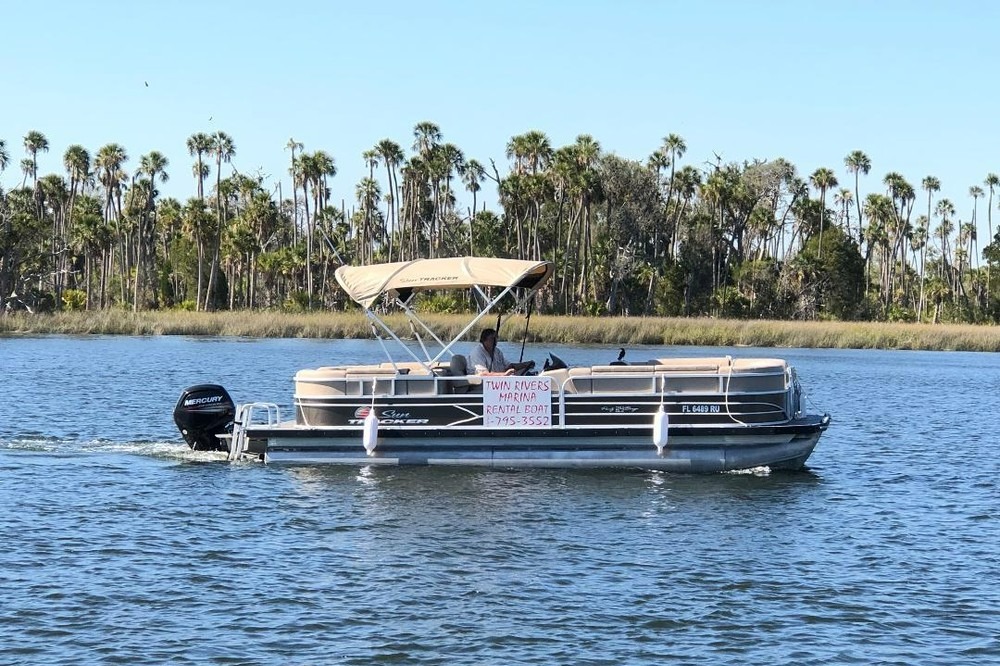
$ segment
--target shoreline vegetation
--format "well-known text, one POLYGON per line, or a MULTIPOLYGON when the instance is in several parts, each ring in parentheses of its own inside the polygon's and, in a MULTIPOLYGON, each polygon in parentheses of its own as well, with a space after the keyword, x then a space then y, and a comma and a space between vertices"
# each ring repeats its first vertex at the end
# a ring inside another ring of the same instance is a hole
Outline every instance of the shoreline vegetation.
MULTIPOLYGON (((874 163, 861 149, 849 152, 836 168, 821 166, 809 173, 781 157, 727 161, 684 160, 688 145, 680 135, 668 133, 645 159, 623 159, 587 133, 561 146, 537 129, 514 135, 493 150, 507 158, 506 165, 469 157, 432 121, 421 121, 403 143, 385 137, 349 160, 363 159, 368 174, 355 184, 338 182, 335 155, 289 138, 286 182, 235 170, 236 140, 225 131, 195 132, 183 144, 191 162, 172 164, 158 149, 131 159, 124 145, 109 142, 92 152, 80 144, 69 144, 55 173, 40 171, 39 157, 50 151, 49 139, 36 129, 24 134, 20 178, 6 191, 0 183, 0 307, 53 311, 321 311, 350 309, 333 276, 339 267, 469 255, 553 262, 554 274, 534 304, 536 314, 582 317, 684 317, 688 323, 644 324, 617 318, 594 333, 603 339, 627 330, 615 343, 637 340, 753 343, 758 332, 765 343, 936 348, 967 345, 968 331, 940 341, 941 329, 838 326, 803 327, 805 321, 1000 324, 1000 248, 1000 224, 993 225, 1000 175, 993 173, 969 187, 971 217, 963 219, 964 203, 941 197, 942 182, 931 174, 912 184, 894 170, 869 179, 874 163), (193 176, 186 201, 160 193, 169 172, 193 176), (741 323, 720 331, 717 319, 788 321, 790 326, 741 323)), ((0 137, 0 172, 15 160, 0 137)), ((595 327, 577 320, 558 336, 576 340, 575 326, 595 327)), ((453 311, 448 297, 440 297, 435 311, 453 311)), ((305 328, 331 326, 312 319, 305 328)))
MULTIPOLYGON (((979 325, 866 322, 748 320, 701 318, 639 317, 585 317, 533 315, 527 337, 529 343, 634 345, 869 349, 1000 352, 1000 327, 979 325)), ((370 323, 360 311, 319 313, 257 312, 213 312, 149 311, 137 313, 114 310, 97 312, 60 312, 42 315, 15 313, 0 317, 0 338, 22 335, 169 335, 271 338, 372 339, 370 323)), ((451 338, 458 334, 470 319, 464 314, 430 314, 423 318, 438 334, 451 338)), ((501 337, 508 342, 520 341, 525 331, 524 315, 513 315, 503 321, 501 337)), ((483 326, 496 324, 491 316, 467 333, 466 340, 473 340, 483 326)), ((386 319, 398 332, 406 321, 402 315, 390 315, 386 319)))

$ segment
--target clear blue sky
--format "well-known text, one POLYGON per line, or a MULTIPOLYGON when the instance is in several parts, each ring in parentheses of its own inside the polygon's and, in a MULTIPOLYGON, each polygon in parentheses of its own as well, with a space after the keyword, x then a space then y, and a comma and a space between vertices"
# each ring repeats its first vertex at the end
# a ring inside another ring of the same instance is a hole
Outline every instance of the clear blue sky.
MULTIPOLYGON (((92 151, 111 141, 126 146, 132 171, 143 153, 158 149, 171 161, 163 193, 184 199, 195 192, 185 141, 193 132, 225 130, 237 144, 234 166, 244 173, 263 171, 272 187, 282 178, 287 196, 288 138, 333 155, 340 174, 333 180, 333 198, 353 201, 356 182, 367 173, 360 153, 387 137, 411 151, 413 125, 429 119, 470 158, 506 169, 505 146, 510 137, 533 129, 546 133, 555 148, 572 142, 579 133, 591 133, 606 151, 644 161, 668 133, 680 134, 689 149, 681 162, 701 166, 717 152, 727 161, 785 157, 806 177, 819 166, 833 168, 842 185, 854 185, 842 161, 851 150, 865 150, 874 165, 861 191, 882 191, 882 176, 897 170, 919 190, 924 175, 936 175, 964 222, 972 215, 968 188, 1000 169, 997 91, 1000 87, 999 4, 986 1, 693 2, 617 0, 467 2, 202 1, 142 2, 22 1, 0 9, 0 138, 6 140, 11 163, 0 179, 6 189, 20 184, 23 135, 33 129, 46 134, 51 150, 39 157, 39 174, 62 172, 62 153, 75 142, 92 151)), ((985 202, 980 202, 980 244, 985 241, 985 202)))

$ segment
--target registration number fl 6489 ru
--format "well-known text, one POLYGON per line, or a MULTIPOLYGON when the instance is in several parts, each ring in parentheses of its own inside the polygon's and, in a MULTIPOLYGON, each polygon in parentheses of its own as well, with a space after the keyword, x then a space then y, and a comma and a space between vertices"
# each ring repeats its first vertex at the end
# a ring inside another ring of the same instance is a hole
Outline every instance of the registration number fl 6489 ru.
POLYGON ((721 406, 716 404, 686 404, 681 406, 681 413, 699 413, 703 414, 710 413, 720 413, 721 409, 721 406))

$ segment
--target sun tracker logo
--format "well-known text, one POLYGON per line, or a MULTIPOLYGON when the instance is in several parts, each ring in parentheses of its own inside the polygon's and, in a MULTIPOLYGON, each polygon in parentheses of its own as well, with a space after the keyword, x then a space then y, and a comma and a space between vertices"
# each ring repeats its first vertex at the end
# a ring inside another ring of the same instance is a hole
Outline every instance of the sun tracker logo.
MULTIPOLYGON (((411 418, 410 412, 402 412, 389 408, 391 409, 383 409, 380 416, 378 420, 380 425, 426 425, 430 422, 428 418, 411 418)), ((355 409, 354 418, 348 419, 348 424, 353 425, 362 425, 365 419, 371 411, 371 407, 366 406, 355 409)), ((375 416, 379 416, 377 412, 375 416)))

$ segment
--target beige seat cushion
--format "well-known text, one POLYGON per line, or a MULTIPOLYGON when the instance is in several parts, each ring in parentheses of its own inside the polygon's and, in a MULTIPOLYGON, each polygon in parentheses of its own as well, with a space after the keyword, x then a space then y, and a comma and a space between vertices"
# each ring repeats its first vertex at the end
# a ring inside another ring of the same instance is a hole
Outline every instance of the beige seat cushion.
POLYGON ((543 377, 550 377, 552 380, 552 390, 554 394, 563 389, 567 393, 576 393, 576 387, 573 381, 569 381, 571 376, 569 369, 565 368, 559 368, 561 369, 544 371, 538 376, 543 377))

